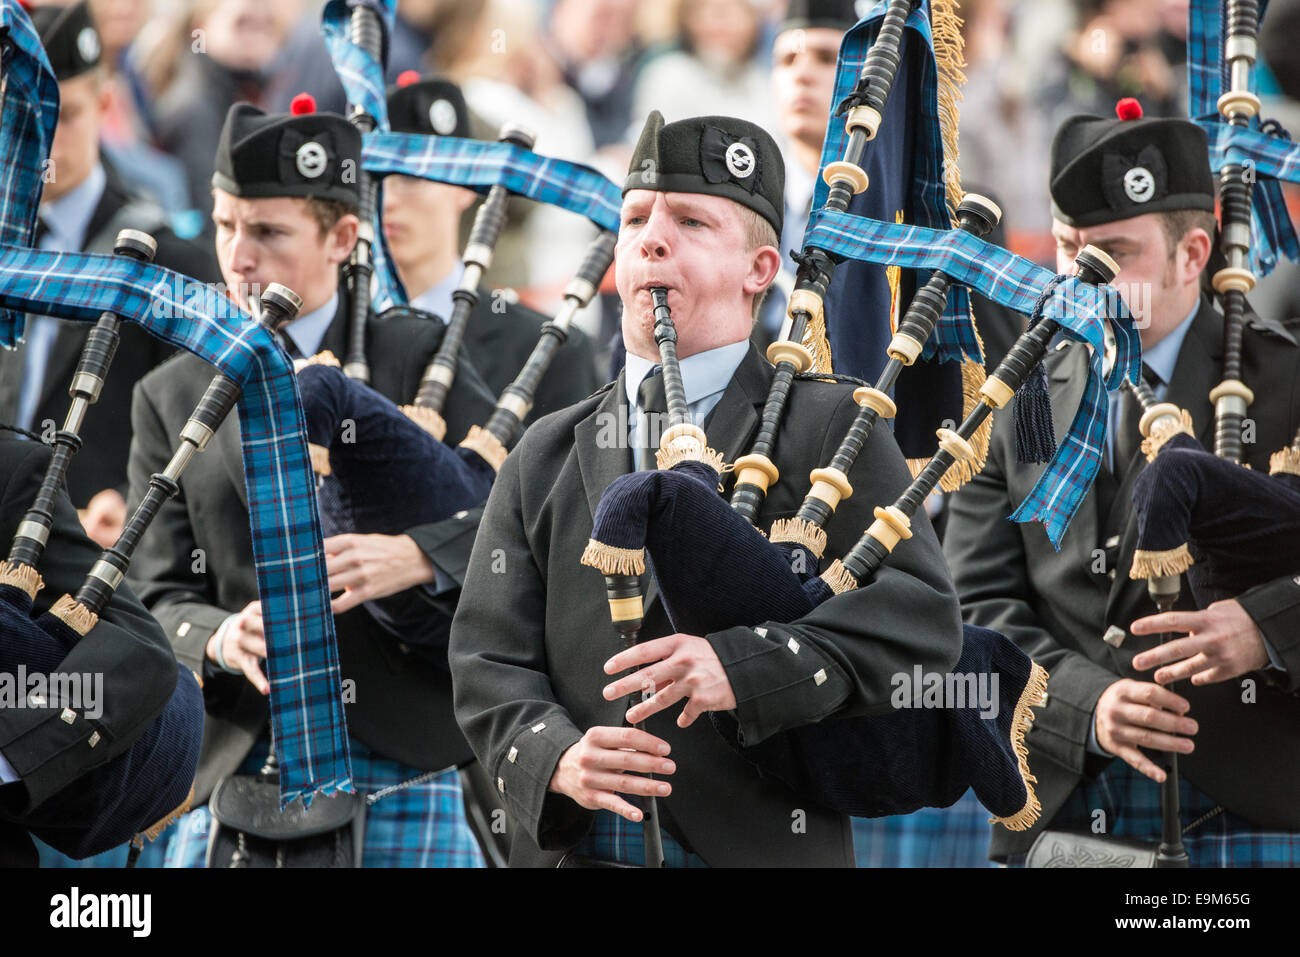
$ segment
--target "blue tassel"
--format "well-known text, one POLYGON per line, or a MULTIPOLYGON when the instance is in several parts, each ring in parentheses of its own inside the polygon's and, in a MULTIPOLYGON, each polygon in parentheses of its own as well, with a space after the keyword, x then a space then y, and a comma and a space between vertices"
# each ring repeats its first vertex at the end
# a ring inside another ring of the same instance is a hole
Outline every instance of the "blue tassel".
MULTIPOLYGON (((1014 411, 1016 431, 1017 459, 1019 464, 1048 463, 1056 451, 1055 432, 1051 405, 1043 363, 1039 362, 1029 373, 1016 394, 1014 411)), ((1061 278, 1059 277, 1044 288, 1034 306, 1028 323, 1031 328, 1041 320, 1045 308, 1061 278)))

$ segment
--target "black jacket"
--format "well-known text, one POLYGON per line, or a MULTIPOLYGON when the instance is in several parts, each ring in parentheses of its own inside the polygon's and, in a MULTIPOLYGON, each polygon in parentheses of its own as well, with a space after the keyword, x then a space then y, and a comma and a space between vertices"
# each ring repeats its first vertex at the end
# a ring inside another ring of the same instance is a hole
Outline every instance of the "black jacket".
MULTIPOLYGON (((619 726, 625 706, 602 698, 603 662, 621 647, 612 626, 601 574, 579 563, 603 489, 633 465, 628 448, 601 438, 611 424, 628 421, 622 375, 611 387, 532 426, 506 461, 489 498, 452 629, 450 658, 459 720, 509 817, 512 865, 550 866, 590 828, 594 815, 546 789, 560 756, 592 726, 619 726)), ((957 602, 935 536, 923 514, 876 579, 861 589, 834 597, 794 624, 769 624, 766 636, 741 626, 709 635, 740 702, 736 714, 746 740, 758 742, 779 730, 832 717, 888 712, 892 675, 920 666, 945 672, 958 659, 961 638, 957 602)), ((677 766, 671 796, 661 801, 668 831, 714 866, 853 865, 854 858, 848 818, 817 808, 773 780, 763 778, 726 744, 707 719, 678 730, 676 705, 648 720, 647 729, 670 743, 677 766)), ((850 386, 796 380, 778 438, 775 459, 783 472, 759 513, 762 530, 798 509, 812 469, 827 463, 857 412, 850 386)), ((871 521, 872 507, 893 502, 911 478, 888 429, 876 429, 868 440, 850 476, 855 491, 831 522, 828 557, 844 555, 871 521)), ((749 449, 774 371, 752 346, 704 426, 713 445, 731 462, 749 449)), ((643 639, 667 635, 671 629, 653 583, 646 604, 643 639)))
MULTIPOLYGON (((111 487, 125 491, 127 458, 130 441, 129 421, 131 392, 136 382, 175 351, 131 321, 120 324, 121 340, 97 403, 88 411, 81 434, 83 442, 68 471, 67 488, 74 505, 80 509, 100 490, 111 487)), ((114 239, 120 228, 138 228, 153 235, 158 244, 155 263, 205 282, 217 282, 221 276, 212 250, 179 238, 166 225, 158 208, 130 194, 109 162, 105 159, 106 187, 87 227, 83 251, 111 254, 114 239)), ((31 429, 38 433, 50 431, 43 423, 52 422, 54 428, 62 428, 70 403, 68 390, 83 347, 92 325, 86 322, 64 321, 53 343, 31 429)), ((0 421, 15 421, 20 399, 26 351, 22 344, 15 350, 0 350, 0 421)))
MULTIPOLYGON (((0 863, 35 863, 23 824, 57 803, 57 796, 86 772, 122 754, 166 706, 177 681, 176 660, 158 623, 151 617, 127 585, 119 586, 96 626, 61 660, 60 672, 102 674, 101 716, 92 720, 81 714, 66 724, 59 708, 0 708, 0 751, 20 775, 21 782, 0 786, 0 863), (93 748, 89 743, 94 733, 100 734, 93 748)), ((40 615, 63 595, 75 592, 101 551, 85 536, 67 496, 59 496, 49 541, 38 567, 45 586, 36 596, 33 617, 40 615)), ((6 552, 19 523, 34 500, 50 458, 50 449, 42 444, 5 435, 0 435, 0 539, 6 552)))
MULTIPOLYGON (((1050 672, 1047 705, 1037 710, 1028 738, 1030 771, 1036 775, 1043 814, 1034 830, 1016 833, 995 826, 990 856, 998 859, 1025 850, 1083 778, 1097 775, 1108 760, 1086 752, 1092 716, 1102 691, 1121 677, 1150 681, 1152 673, 1132 670, 1132 656, 1157 644, 1160 636, 1128 636, 1118 650, 1101 640, 1109 625, 1127 628, 1136 618, 1156 613, 1143 581, 1128 578, 1137 532, 1131 506, 1131 483, 1146 462, 1139 451, 1115 497, 1120 540, 1117 563, 1095 573, 1106 536, 1095 487, 1088 492, 1057 553, 1038 524, 1017 524, 1006 520, 1043 471, 1044 465, 1017 465, 1013 416, 1006 412, 996 417, 988 462, 983 472, 950 498, 950 517, 943 544, 968 622, 1001 631, 1050 672)), ((1180 689, 1199 725, 1193 754, 1179 756, 1179 773, 1226 808, 1260 825, 1300 829, 1300 700, 1294 693, 1300 680, 1300 584, 1289 577, 1248 591, 1240 600, 1285 661, 1289 673, 1263 672, 1257 675, 1258 701, 1243 704, 1241 680, 1180 689)), ((1246 445, 1246 458, 1253 468, 1267 472, 1269 454, 1290 444, 1300 420, 1300 350, 1282 340, 1246 330, 1244 379, 1257 395, 1247 415, 1255 424, 1254 442, 1246 445)), ((1165 400, 1188 410, 1203 444, 1213 446, 1213 412, 1207 393, 1222 379, 1223 319, 1204 301, 1184 339, 1165 400)), ((1086 347, 1074 344, 1048 355, 1047 370, 1058 441, 1074 414, 1085 383, 1086 347)), ((1185 588, 1180 607, 1194 608, 1185 588)))
MULTIPOLYGON (((238 425, 233 416, 220 427, 205 452, 192 461, 182 478, 180 494, 165 505, 141 543, 129 573, 143 600, 164 626, 180 660, 200 670, 207 641, 224 619, 258 599, 238 425)), ((452 717, 450 677, 437 655, 445 654, 446 628, 440 632, 442 646, 412 650, 381 633, 363 606, 335 618, 342 676, 355 682, 355 702, 346 702, 349 732, 380 754, 431 771, 466 762, 472 756, 452 717)), ((139 383, 131 418, 135 433, 129 467, 131 506, 142 498, 151 473, 161 469, 175 445, 180 428, 199 399, 214 370, 191 354, 177 355, 139 383)), ((195 800, 202 803, 219 777, 235 771, 267 724, 267 702, 243 676, 218 673, 204 684, 207 724, 195 800)), ((405 315, 371 324, 367 348, 373 387, 394 401, 409 402, 442 336, 442 325, 405 315)), ((471 425, 485 422, 493 404, 487 391, 464 354, 446 409, 448 442, 459 442, 471 425)), ((446 541, 459 552, 461 526, 473 526, 467 517, 407 530, 436 565, 444 565, 439 550, 446 541)), ((344 296, 320 347, 344 356, 348 318, 344 296)))

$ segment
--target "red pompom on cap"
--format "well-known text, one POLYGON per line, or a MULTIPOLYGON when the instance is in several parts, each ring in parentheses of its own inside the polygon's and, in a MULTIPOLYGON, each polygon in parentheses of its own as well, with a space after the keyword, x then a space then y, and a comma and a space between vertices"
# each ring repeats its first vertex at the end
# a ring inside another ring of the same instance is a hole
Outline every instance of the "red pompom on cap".
POLYGON ((18 0, 19 6, 30 15, 34 8, 32 0, 18 0))
POLYGON ((1132 97, 1126 97, 1119 100, 1116 105, 1115 110, 1117 117, 1123 121, 1128 121, 1142 118, 1143 114, 1142 108, 1138 100, 1132 97))
POLYGON ((402 72, 396 79, 396 85, 400 88, 404 88, 415 83, 420 81, 421 75, 417 70, 411 69, 402 72))
POLYGON ((310 93, 302 92, 293 97, 290 104, 290 113, 295 116, 307 115, 315 113, 317 106, 315 99, 310 93))

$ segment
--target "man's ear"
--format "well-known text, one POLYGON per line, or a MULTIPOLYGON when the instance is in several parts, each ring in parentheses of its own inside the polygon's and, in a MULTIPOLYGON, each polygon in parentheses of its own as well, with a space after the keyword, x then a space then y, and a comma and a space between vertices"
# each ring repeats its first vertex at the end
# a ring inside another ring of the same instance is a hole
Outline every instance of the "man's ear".
POLYGON ((768 287, 775 279, 780 269, 781 261, 780 252, 773 246, 761 246, 753 251, 750 268, 742 287, 745 293, 755 295, 768 287))
POLYGON ((1211 253, 1213 242, 1211 238, 1204 229, 1198 227, 1190 230, 1186 233, 1180 242, 1180 246, 1186 255, 1186 272, 1182 278, 1187 282, 1198 281, 1201 273, 1205 268, 1211 253))
POLYGON ((359 232, 359 220, 357 216, 349 213, 341 217, 330 230, 327 234, 325 244, 328 258, 333 262, 340 263, 348 259, 356 243, 359 232))

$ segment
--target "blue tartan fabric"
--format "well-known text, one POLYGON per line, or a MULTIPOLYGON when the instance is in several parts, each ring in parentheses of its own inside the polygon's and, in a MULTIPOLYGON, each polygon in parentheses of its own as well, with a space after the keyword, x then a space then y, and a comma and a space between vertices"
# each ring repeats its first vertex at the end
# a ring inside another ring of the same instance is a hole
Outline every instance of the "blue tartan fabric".
MULTIPOLYGON (((605 810, 598 810, 595 815, 595 822, 591 830, 573 849, 571 853, 605 861, 611 861, 645 867, 645 850, 642 824, 630 822, 620 816, 605 810)), ((661 829, 665 868, 705 868, 709 866, 699 855, 687 851, 668 832, 661 829)), ((637 798, 630 798, 631 802, 640 806, 637 798)))
POLYGON ((518 195, 562 208, 586 217, 599 227, 617 232, 620 224, 621 189, 597 171, 585 165, 549 157, 506 143, 402 133, 376 132, 363 137, 362 168, 377 174, 397 173, 467 187, 482 192, 499 183, 518 195))
MULTIPOLYGON (((325 43, 350 108, 359 107, 376 121, 376 130, 389 131, 383 69, 382 65, 351 40, 349 25, 353 6, 364 6, 374 10, 383 23, 385 35, 391 38, 396 6, 395 0, 330 0, 322 10, 322 30, 325 43)), ((372 289, 372 305, 377 312, 407 302, 405 291, 388 249, 380 221, 383 205, 381 181, 378 186, 373 227, 374 242, 372 246, 374 285, 372 289)))
MULTIPOLYGON (((899 204, 912 223, 934 229, 947 229, 952 224, 946 200, 943 149, 937 91, 937 75, 929 17, 929 0, 922 0, 907 18, 903 51, 905 60, 889 96, 891 105, 906 98, 904 69, 917 70, 919 75, 905 114, 887 110, 879 138, 902 141, 904 131, 887 126, 905 119, 915 135, 910 165, 903 175, 911 190, 899 204), (908 43, 909 32, 921 42, 908 43)), ((964 356, 982 362, 982 355, 970 315, 967 289, 957 286, 949 294, 948 305, 923 353, 927 359, 937 353, 946 361, 958 361, 964 356)), ((853 91, 884 17, 885 3, 877 2, 862 20, 845 35, 840 48, 832 104, 837 104, 853 91)), ((844 329, 836 325, 840 315, 827 314, 827 330, 837 371, 858 375, 861 370, 847 366, 862 350, 852 344, 861 320, 841 309, 845 314, 844 329), (847 359, 842 369, 840 355, 847 359)), ((849 137, 841 117, 831 115, 821 155, 820 168, 843 157, 849 137)), ((885 182, 880 178, 883 171, 891 182, 903 171, 890 169, 888 162, 871 170, 871 188, 854 200, 849 212, 856 212, 864 198, 870 205, 885 182)), ((829 186, 819 177, 813 196, 813 211, 824 208, 829 186)), ((868 148, 868 158, 875 162, 882 147, 874 141, 868 148)), ((811 218, 804 239, 805 245, 820 245, 814 239, 811 218)), ((875 208, 871 212, 886 216, 885 209, 875 208)))
MULTIPOLYGON (((1278 180, 1296 182, 1300 153, 1291 143, 1261 132, 1259 117, 1253 117, 1247 130, 1233 127, 1218 113, 1217 98, 1230 88, 1228 66, 1222 55, 1226 39, 1222 0, 1191 0, 1188 11, 1187 56, 1190 117, 1206 130, 1209 138, 1211 165, 1216 172, 1227 162, 1254 162, 1260 175, 1253 193, 1251 258, 1253 271, 1265 276, 1275 267, 1279 253, 1300 262, 1300 247, 1278 180)), ((1267 8, 1267 0, 1261 0, 1258 11, 1262 30, 1267 8)), ((1256 90, 1255 74, 1252 70, 1251 89, 1256 90)))
POLYGON ((991 829, 988 811, 981 805, 972 790, 968 791, 950 808, 923 808, 911 814, 870 819, 852 818, 852 827, 857 868, 917 867, 962 868, 994 866, 987 858, 991 829))
MULTIPOLYGON (((0 246, 0 307, 93 322, 106 310, 138 323, 158 337, 209 362, 243 387, 238 403, 254 555, 267 634, 271 708, 277 738, 281 743, 282 799, 349 787, 346 727, 315 490, 295 376, 289 362, 270 332, 215 290, 164 268, 119 257, 0 246)), ((15 329, 0 329, 0 344, 13 345, 15 329)))
POLYGON ((1042 305, 1042 316, 1056 320, 1067 336, 1092 346, 1089 381, 1068 433, 1030 494, 1011 516, 1016 522, 1042 521, 1053 546, 1057 548, 1074 514, 1095 477, 1105 445, 1107 410, 1104 392, 1119 389, 1125 377, 1137 382, 1141 359, 1140 339, 1127 306, 1114 287, 1093 287, 1075 277, 1054 277, 1050 271, 961 230, 936 230, 914 225, 889 224, 824 209, 812 213, 808 233, 811 242, 827 251, 850 258, 911 268, 940 269, 957 281, 981 290, 989 298, 1025 314, 1033 313, 1044 290, 1051 285, 1051 294, 1042 305), (1108 378, 1102 375, 1103 323, 1109 323, 1117 340, 1117 360, 1108 378))
MULTIPOLYGON (((470 868, 487 866, 467 821, 458 772, 454 767, 424 782, 386 795, 367 808, 362 864, 367 868, 470 868)), ((143 867, 203 868, 211 829, 211 814, 205 805, 180 818, 154 845, 147 845, 136 866, 143 867)), ((379 756, 353 737, 349 739, 354 784, 361 793, 369 795, 420 776, 423 772, 402 763, 379 756)), ((268 742, 265 738, 255 746, 238 771, 242 774, 254 774, 264 765, 268 742)))
MULTIPOLYGON (((1154 842, 1161 838, 1160 786, 1116 758, 1096 779, 1076 787, 1051 823, 1051 827, 1090 833, 1096 809, 1104 811, 1109 836, 1154 842)), ((1192 867, 1279 867, 1300 865, 1300 832, 1263 828, 1224 810, 1187 831, 1183 837, 1192 867)), ((1218 807, 1215 802, 1182 777, 1179 790, 1182 827, 1187 828, 1218 807)))

